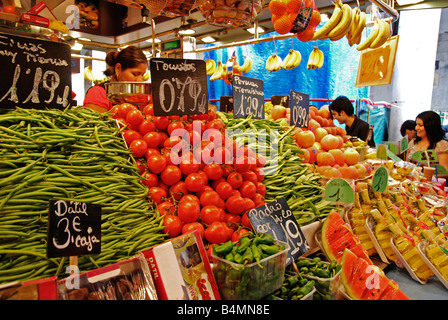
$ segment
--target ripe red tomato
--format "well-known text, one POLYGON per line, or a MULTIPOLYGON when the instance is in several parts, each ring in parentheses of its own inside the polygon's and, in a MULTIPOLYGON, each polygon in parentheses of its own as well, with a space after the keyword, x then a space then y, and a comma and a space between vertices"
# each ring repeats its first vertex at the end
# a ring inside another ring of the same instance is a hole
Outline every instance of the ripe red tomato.
POLYGON ((206 164, 203 170, 207 175, 208 179, 213 180, 215 180, 221 178, 223 173, 223 168, 222 170, 221 165, 215 162, 211 162, 213 163, 206 164))
POLYGON ((150 104, 146 105, 143 109, 143 113, 146 115, 154 116, 154 109, 152 104, 150 104))
POLYGON ((211 224, 215 221, 225 221, 226 217, 226 214, 221 209, 214 205, 205 205, 207 206, 203 206, 200 213, 200 217, 201 221, 207 225, 211 224))
POLYGON ((184 234, 192 232, 195 230, 197 230, 202 239, 204 238, 204 231, 205 231, 204 227, 201 223, 197 222, 193 222, 184 224, 182 230, 182 234, 184 234))
POLYGON ((172 185, 180 181, 182 174, 181 170, 177 166, 173 165, 167 165, 163 171, 162 171, 160 176, 163 182, 168 185, 172 185))
POLYGON ((147 160, 147 165, 149 170, 154 173, 157 174, 161 173, 165 168, 167 164, 166 165, 166 160, 164 156, 160 154, 152 154, 147 160))
POLYGON ((259 167, 264 167, 266 164, 266 160, 264 156, 258 154, 254 157, 256 157, 256 166, 259 167))
POLYGON ((139 174, 141 175, 145 172, 146 168, 145 166, 140 159, 136 159, 136 165, 139 170, 139 174))
POLYGON ((190 153, 183 157, 179 165, 179 167, 181 170, 183 174, 187 175, 191 173, 194 173, 198 171, 200 167, 200 164, 195 161, 192 152, 188 152, 190 153))
POLYGON ((200 216, 201 209, 199 204, 195 201, 184 201, 180 203, 179 202, 177 210, 177 214, 183 223, 188 223, 196 221, 200 216))
POLYGON ((234 165, 239 172, 242 173, 243 173, 250 170, 251 166, 251 165, 247 156, 242 156, 234 158, 234 165))
POLYGON ((219 119, 213 119, 207 123, 207 127, 208 129, 212 129, 221 130, 225 128, 225 125, 223 121, 219 119))
POLYGON ((252 225, 249 218, 247 214, 247 212, 246 212, 242 215, 242 219, 241 221, 242 225, 250 229, 253 229, 252 225))
POLYGON ((149 148, 149 146, 144 156, 147 160, 151 155, 155 154, 159 154, 160 156, 160 152, 158 148, 149 148))
POLYGON ((118 110, 118 114, 119 118, 126 119, 127 115, 131 110, 136 109, 137 109, 137 107, 129 103, 125 103, 121 104, 118 110))
POLYGON ((231 196, 233 195, 233 189, 231 185, 231 184, 226 181, 222 181, 224 182, 220 182, 216 187, 216 191, 222 199, 227 199, 231 196))
POLYGON ((122 135, 128 147, 134 139, 142 139, 142 137, 140 133, 134 130, 127 129, 123 131, 122 130, 122 135))
POLYGON ((140 126, 139 124, 138 132, 143 136, 149 132, 155 131, 156 129, 156 128, 152 119, 146 118, 141 122, 140 126))
POLYGON ((174 121, 170 123, 169 124, 167 127, 167 132, 169 136, 171 136, 173 132, 173 131, 178 129, 182 131, 181 132, 177 131, 175 132, 175 136, 184 136, 185 132, 185 128, 183 123, 179 121, 174 121))
POLYGON ((228 229, 224 222, 218 221, 214 221, 210 226, 206 228, 204 233, 205 239, 211 243, 214 243, 219 244, 224 242, 227 241, 228 236, 227 229, 228 229))
POLYGON ((168 129, 167 128, 170 122, 169 118, 165 116, 160 116, 158 117, 154 117, 154 123, 157 129, 162 130, 168 129))
POLYGON ((246 181, 250 181, 254 183, 255 185, 258 181, 258 178, 255 172, 251 170, 250 170, 243 173, 242 172, 243 180, 246 181))
POLYGON ((158 204, 162 202, 167 196, 167 192, 162 188, 158 187, 151 187, 150 189, 149 187, 148 195, 154 203, 158 204))
POLYGON ((184 181, 178 181, 178 182, 170 186, 169 190, 169 194, 176 200, 180 200, 184 195, 188 194, 188 190, 184 181))
POLYGON ((146 152, 148 147, 147 146, 146 142, 142 139, 136 139, 132 141, 129 146, 130 150, 134 157, 138 158, 143 156, 146 152))
POLYGON ((260 193, 256 193, 256 195, 251 199, 254 201, 255 207, 257 207, 265 204, 264 197, 260 193))
POLYGON ((156 186, 158 182, 158 178, 157 175, 154 174, 149 172, 145 172, 142 176, 142 183, 149 188, 154 187, 156 186))
POLYGON ((233 163, 233 159, 231 151, 229 150, 224 146, 220 146, 214 150, 213 156, 213 160, 218 163, 221 164, 229 164, 233 163))
POLYGON ((200 203, 200 201, 198 197, 193 194, 187 194, 183 196, 182 196, 180 200, 179 199, 179 203, 186 201, 196 201, 199 205, 200 203))
POLYGON ((182 231, 183 224, 182 223, 179 217, 174 215, 166 215, 164 219, 163 225, 166 227, 162 230, 171 238, 178 236, 182 231))
POLYGON ((143 113, 139 110, 137 109, 133 109, 129 111, 126 116, 126 121, 131 125, 138 128, 144 119, 145 118, 143 113))
POLYGON ((219 206, 220 198, 219 194, 215 191, 211 190, 212 191, 207 191, 201 194, 200 198, 200 202, 202 206, 212 205, 217 206, 219 206))
POLYGON ((187 175, 185 179, 186 186, 189 191, 192 192, 197 192, 202 190, 205 186, 207 184, 204 179, 202 175, 198 172, 194 173, 192 173, 187 175))
POLYGON ((249 198, 243 198, 243 208, 244 206, 243 212, 247 212, 254 208, 255 208, 255 204, 253 200, 249 198))
POLYGON ((258 182, 254 185, 256 185, 257 193, 261 194, 264 197, 266 194, 266 187, 262 182, 258 182))
POLYGON ((159 131, 160 138, 160 142, 159 147, 163 147, 164 145, 165 140, 168 138, 168 134, 167 136, 166 132, 162 131, 159 131))
POLYGON ((226 208, 229 213, 234 214, 239 214, 243 212, 245 207, 244 204, 245 204, 244 200, 245 199, 240 196, 234 196, 236 195, 229 197, 226 201, 226 208))
POLYGON ((147 144, 148 148, 157 148, 160 142, 160 136, 158 132, 154 131, 149 131, 151 132, 147 132, 142 138, 147 144))
POLYGON ((227 178, 227 182, 231 185, 233 189, 237 189, 241 186, 243 182, 243 178, 240 172, 231 172, 228 176, 227 178))
POLYGON ((265 174, 263 169, 259 167, 258 167, 253 171, 256 173, 258 181, 261 182, 264 180, 265 174))
POLYGON ((251 198, 255 195, 257 191, 257 187, 256 186, 253 182, 249 181, 243 181, 243 182, 240 188, 239 189, 240 192, 242 197, 247 198, 251 198))
POLYGON ((176 206, 171 202, 169 201, 165 201, 158 204, 157 203, 157 207, 161 216, 168 214, 175 214, 176 210, 176 206))
POLYGON ((233 234, 231 238, 231 241, 234 242, 238 242, 241 237, 248 234, 251 231, 245 228, 241 228, 241 229, 236 230, 233 234))
POLYGON ((225 220, 228 226, 234 230, 237 230, 238 228, 238 226, 241 222, 241 216, 237 214, 232 214, 228 213, 230 214, 226 214, 226 220, 225 220))

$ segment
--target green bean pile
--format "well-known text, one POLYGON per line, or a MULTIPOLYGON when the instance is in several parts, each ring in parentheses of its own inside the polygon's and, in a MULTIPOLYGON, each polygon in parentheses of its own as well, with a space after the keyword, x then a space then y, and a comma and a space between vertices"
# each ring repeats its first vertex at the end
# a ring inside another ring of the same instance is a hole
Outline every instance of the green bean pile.
POLYGON ((265 119, 251 119, 251 117, 243 118, 235 118, 232 114, 217 112, 217 113, 227 126, 227 129, 234 131, 240 129, 244 132, 248 130, 263 142, 266 141, 266 146, 254 141, 249 134, 244 134, 240 140, 236 135, 236 140, 254 150, 267 155, 267 162, 263 169, 266 175, 262 183, 266 186, 265 202, 270 202, 284 196, 300 227, 318 220, 324 220, 335 206, 323 198, 324 194, 324 187, 321 182, 322 177, 319 173, 313 172, 309 169, 308 165, 301 162, 299 155, 304 153, 294 140, 292 132, 294 129, 293 125, 286 127, 280 124, 280 120, 276 121, 265 119), (271 155, 279 155, 274 159, 269 159, 271 155), (276 166, 272 165, 273 161, 279 162, 276 166), (271 134, 273 130, 277 132, 277 135, 271 134), (278 154, 275 153, 277 149, 278 154), (273 141, 270 140, 274 137, 273 141))
POLYGON ((121 130, 109 116, 86 108, 79 107, 62 110, 41 110, 17 108, 0 115, 0 284, 15 281, 22 281, 51 276, 65 277, 69 258, 46 258, 46 243, 49 199, 81 201, 102 204, 102 240, 101 253, 96 255, 80 256, 78 263, 79 271, 83 272, 117 262, 164 241, 166 235, 161 232, 163 220, 148 199, 147 189, 142 183, 135 161, 121 136, 121 130))

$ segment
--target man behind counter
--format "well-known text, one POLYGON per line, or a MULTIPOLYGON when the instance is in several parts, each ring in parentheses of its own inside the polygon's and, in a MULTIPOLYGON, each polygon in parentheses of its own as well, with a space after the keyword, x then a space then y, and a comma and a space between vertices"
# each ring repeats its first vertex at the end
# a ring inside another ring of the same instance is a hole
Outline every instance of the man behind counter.
MULTIPOLYGON (((339 123, 346 125, 346 131, 348 136, 357 137, 365 142, 369 133, 369 124, 361 119, 354 115, 354 108, 352 103, 347 97, 343 96, 338 96, 329 106, 330 110, 334 119, 338 120, 339 123)), ((372 136, 367 144, 371 147, 375 147, 375 143, 373 137, 373 131, 372 136)))

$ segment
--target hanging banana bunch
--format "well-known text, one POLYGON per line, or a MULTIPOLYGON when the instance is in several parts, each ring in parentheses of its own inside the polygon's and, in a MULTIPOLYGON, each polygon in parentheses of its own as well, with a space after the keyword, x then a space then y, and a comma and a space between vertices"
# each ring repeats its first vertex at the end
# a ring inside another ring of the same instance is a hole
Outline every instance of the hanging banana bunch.
POLYGON ((266 65, 266 70, 270 72, 274 72, 279 71, 282 67, 283 59, 282 61, 281 57, 276 54, 272 54, 267 60, 266 65))
POLYGON ((310 54, 307 65, 307 69, 319 69, 323 66, 324 58, 324 53, 316 46, 314 46, 312 51, 310 54))
POLYGON ((205 60, 206 64, 206 74, 209 75, 213 75, 214 72, 216 67, 216 62, 214 60, 210 59, 207 59, 205 60))
POLYGON ((292 49, 291 49, 286 57, 283 59, 281 67, 286 70, 290 70, 300 65, 300 63, 302 59, 301 53, 299 51, 292 49))
POLYGON ((390 35, 390 31, 391 31, 389 22, 385 22, 384 20, 380 19, 375 19, 373 28, 368 36, 362 43, 358 45, 357 50, 361 51, 369 48, 371 49, 375 49, 380 47, 389 39, 390 35))
POLYGON ((246 56, 244 56, 245 59, 243 65, 240 66, 236 65, 234 66, 234 70, 238 72, 245 73, 249 72, 251 70, 253 62, 251 58, 246 56))

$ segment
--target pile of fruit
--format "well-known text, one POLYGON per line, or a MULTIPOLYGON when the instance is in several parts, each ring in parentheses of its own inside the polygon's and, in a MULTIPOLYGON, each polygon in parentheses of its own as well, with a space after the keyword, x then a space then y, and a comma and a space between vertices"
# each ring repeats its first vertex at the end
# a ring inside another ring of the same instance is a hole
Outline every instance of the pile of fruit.
POLYGON ((110 115, 127 126, 123 133, 124 138, 135 158, 140 169, 143 184, 149 188, 149 195, 164 220, 165 231, 170 238, 196 229, 207 243, 223 243, 240 235, 252 227, 245 213, 249 210, 264 203, 265 187, 263 183, 264 175, 263 170, 264 160, 248 148, 239 146, 234 139, 225 134, 226 125, 213 111, 203 115, 155 117, 152 105, 148 105, 141 111, 129 104, 115 105, 110 115))

